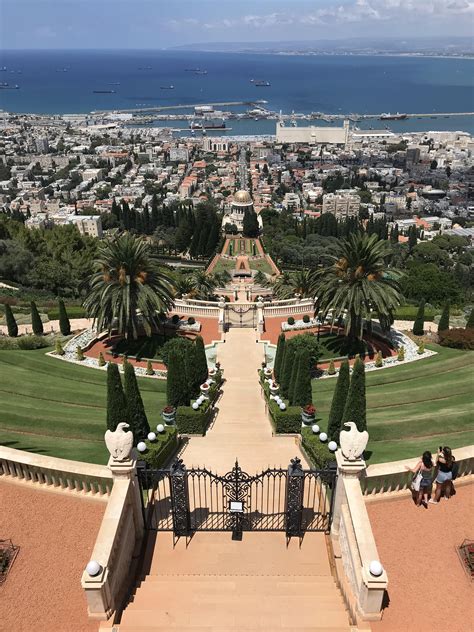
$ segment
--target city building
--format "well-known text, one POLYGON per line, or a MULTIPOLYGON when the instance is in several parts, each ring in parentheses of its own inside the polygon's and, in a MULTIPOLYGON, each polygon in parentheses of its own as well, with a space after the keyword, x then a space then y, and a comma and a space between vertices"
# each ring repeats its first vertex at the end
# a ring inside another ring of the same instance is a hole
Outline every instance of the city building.
POLYGON ((332 213, 337 219, 341 219, 358 215, 360 207, 360 198, 358 195, 348 194, 341 192, 335 193, 326 193, 323 197, 322 213, 332 213))

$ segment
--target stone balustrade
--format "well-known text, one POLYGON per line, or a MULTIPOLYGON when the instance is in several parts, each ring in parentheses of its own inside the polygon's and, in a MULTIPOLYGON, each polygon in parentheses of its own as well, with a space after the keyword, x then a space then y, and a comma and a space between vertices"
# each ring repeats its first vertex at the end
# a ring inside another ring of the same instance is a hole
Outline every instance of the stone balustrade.
POLYGON ((7 480, 38 485, 46 489, 59 490, 106 498, 112 493, 113 481, 110 470, 104 466, 69 460, 32 453, 3 446, 0 446, 0 476, 7 480))
MULTIPOLYGON (((406 466, 413 468, 418 458, 414 457, 411 459, 403 460, 380 464, 370 465, 361 476, 360 481, 362 492, 364 496, 373 499, 380 499, 381 495, 409 490, 413 477, 413 473, 406 470, 406 466)), ((473 474, 474 472, 474 445, 453 449, 453 454, 458 465, 458 480, 473 474)))
POLYGON ((265 317, 275 317, 295 315, 314 311, 314 303, 313 299, 306 299, 284 304, 278 304, 274 303, 270 304, 265 304, 264 309, 264 313, 265 317))

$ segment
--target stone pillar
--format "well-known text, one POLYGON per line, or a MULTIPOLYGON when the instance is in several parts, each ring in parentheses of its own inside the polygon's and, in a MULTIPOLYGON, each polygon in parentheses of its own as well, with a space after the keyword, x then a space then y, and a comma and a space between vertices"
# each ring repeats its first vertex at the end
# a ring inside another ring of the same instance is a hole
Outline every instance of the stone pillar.
POLYGON ((264 308, 264 304, 260 296, 259 299, 257 303, 256 302, 257 312, 257 327, 258 333, 263 333, 265 330, 264 308))
POLYGON ((388 579, 385 570, 378 577, 371 574, 368 566, 363 566, 362 571, 362 581, 358 598, 358 609, 363 620, 366 621, 376 621, 381 619, 384 595, 388 585, 388 579))
POLYGON ((366 467, 366 463, 362 458, 354 461, 350 461, 344 457, 340 448, 335 454, 336 458, 338 478, 336 484, 335 498, 333 506, 333 513, 331 531, 332 535, 336 537, 339 535, 340 518, 343 495, 343 478, 360 478, 361 473, 365 471, 366 467))
POLYGON ((219 310, 218 321, 218 329, 219 333, 224 333, 225 331, 225 313, 226 305, 225 300, 222 300, 222 296, 220 301, 219 299, 218 306, 219 310))
POLYGON ((133 490, 132 497, 132 505, 133 517, 136 533, 136 539, 134 556, 139 552, 144 534, 144 525, 140 485, 138 479, 136 463, 138 454, 135 448, 131 452, 130 458, 125 461, 116 461, 111 455, 108 462, 108 468, 111 470, 114 481, 128 479, 131 481, 133 490))

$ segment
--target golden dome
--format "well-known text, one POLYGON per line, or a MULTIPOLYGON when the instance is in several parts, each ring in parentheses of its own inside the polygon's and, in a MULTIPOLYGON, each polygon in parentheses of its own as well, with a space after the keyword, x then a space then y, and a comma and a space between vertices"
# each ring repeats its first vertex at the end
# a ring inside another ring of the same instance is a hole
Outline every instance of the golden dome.
POLYGON ((233 202, 240 205, 249 205, 253 204, 252 199, 250 195, 247 191, 244 190, 240 190, 235 193, 233 198, 233 202))

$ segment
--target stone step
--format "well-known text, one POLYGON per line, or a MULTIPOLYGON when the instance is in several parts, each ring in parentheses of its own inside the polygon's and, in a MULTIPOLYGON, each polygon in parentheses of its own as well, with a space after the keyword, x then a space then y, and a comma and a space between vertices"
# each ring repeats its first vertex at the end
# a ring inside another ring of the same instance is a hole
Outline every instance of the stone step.
MULTIPOLYGON (((116 625, 113 632, 149 632, 152 630, 155 632, 166 632, 171 629, 168 625, 160 626, 147 626, 125 625, 121 624, 118 626, 116 625)), ((180 628, 186 632, 236 632, 236 628, 219 626, 188 625, 186 628, 180 628)), ((344 626, 338 627, 330 627, 327 632, 358 632, 358 628, 344 626)), ((270 632, 269 629, 261 626, 247 625, 244 630, 238 632, 270 632)), ((312 626, 310 627, 298 627, 296 632, 323 632, 325 628, 312 626)))

